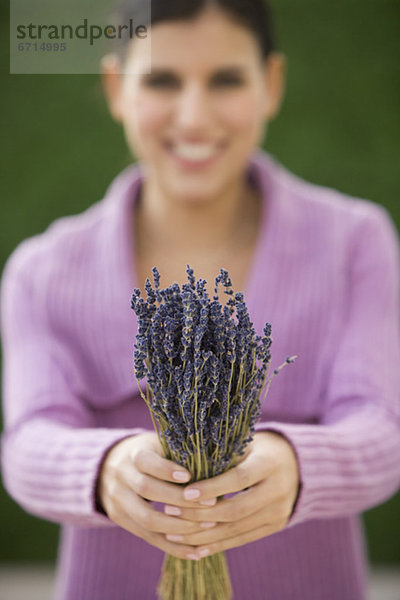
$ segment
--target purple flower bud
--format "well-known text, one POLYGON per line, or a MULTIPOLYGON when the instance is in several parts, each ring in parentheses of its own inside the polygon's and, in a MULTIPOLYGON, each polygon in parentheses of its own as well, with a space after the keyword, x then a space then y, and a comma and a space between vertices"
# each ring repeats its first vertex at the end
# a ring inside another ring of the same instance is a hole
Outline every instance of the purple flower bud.
POLYGON ((188 279, 190 286, 194 291, 195 288, 195 281, 194 272, 192 268, 191 269, 189 265, 187 265, 186 274, 187 272, 188 279))

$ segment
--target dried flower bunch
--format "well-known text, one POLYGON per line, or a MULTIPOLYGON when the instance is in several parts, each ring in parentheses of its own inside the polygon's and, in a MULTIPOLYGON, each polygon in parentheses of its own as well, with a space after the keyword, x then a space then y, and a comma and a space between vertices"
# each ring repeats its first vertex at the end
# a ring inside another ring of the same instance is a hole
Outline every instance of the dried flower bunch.
MULTIPOLYGON (((134 370, 137 380, 147 379, 146 395, 140 387, 141 394, 148 407, 166 457, 183 466, 191 473, 193 481, 216 476, 237 464, 254 435, 256 421, 259 417, 261 404, 267 394, 272 377, 296 357, 290 357, 267 379, 271 356, 271 325, 266 323, 262 336, 256 335, 242 293, 234 293, 228 271, 222 269, 216 278, 213 299, 208 296, 205 279, 195 280, 193 269, 187 265, 188 282, 180 286, 176 283, 165 289, 160 289, 160 275, 156 267, 152 268, 154 288, 148 278, 145 283, 147 299, 142 298, 139 288, 134 290, 130 304, 138 318, 138 330, 134 354, 134 370), (223 306, 219 299, 219 286, 229 298, 223 306)), ((225 599, 230 596, 229 578, 221 554, 203 559, 195 564, 170 557, 165 562, 160 590, 163 599, 182 598, 218 598, 225 599)))

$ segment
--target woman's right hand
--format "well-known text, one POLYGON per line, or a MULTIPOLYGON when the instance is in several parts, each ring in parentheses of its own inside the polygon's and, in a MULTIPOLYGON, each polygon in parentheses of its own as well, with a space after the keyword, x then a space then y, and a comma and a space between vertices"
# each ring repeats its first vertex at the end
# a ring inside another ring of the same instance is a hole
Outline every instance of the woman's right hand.
POLYGON ((165 534, 176 535, 179 543, 179 536, 202 531, 214 524, 194 522, 177 518, 155 510, 148 500, 174 506, 178 517, 179 507, 193 507, 193 502, 183 501, 182 486, 178 484, 187 483, 190 479, 190 474, 182 467, 164 458, 161 446, 156 433, 144 433, 124 439, 111 448, 103 462, 99 475, 97 492, 99 501, 110 519, 123 528, 169 554, 180 558, 196 560, 201 558, 194 547, 166 540, 165 534))

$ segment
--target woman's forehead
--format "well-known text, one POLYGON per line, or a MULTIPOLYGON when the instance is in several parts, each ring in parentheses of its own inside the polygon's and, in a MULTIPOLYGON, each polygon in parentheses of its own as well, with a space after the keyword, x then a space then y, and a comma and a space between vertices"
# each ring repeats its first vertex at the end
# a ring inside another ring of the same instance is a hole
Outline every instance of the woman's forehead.
MULTIPOLYGON (((207 10, 195 19, 178 21, 169 21, 156 24, 152 26, 150 34, 151 38, 151 63, 153 68, 166 68, 174 66, 183 70, 187 66, 198 64, 226 67, 228 65, 241 65, 245 67, 250 57, 259 56, 259 49, 257 40, 252 32, 244 26, 236 22, 219 10, 215 11, 207 10)), ((130 58, 140 60, 140 45, 133 43, 130 54, 130 58)))

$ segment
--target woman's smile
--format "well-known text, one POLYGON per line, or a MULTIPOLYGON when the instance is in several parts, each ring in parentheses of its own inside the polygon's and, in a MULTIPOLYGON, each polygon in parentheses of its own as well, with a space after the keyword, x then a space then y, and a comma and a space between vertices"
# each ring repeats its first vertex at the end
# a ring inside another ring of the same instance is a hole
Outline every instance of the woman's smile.
POLYGON ((169 155, 179 168, 186 169, 205 169, 216 163, 226 147, 226 144, 211 142, 178 141, 180 142, 165 142, 165 148, 169 155))

